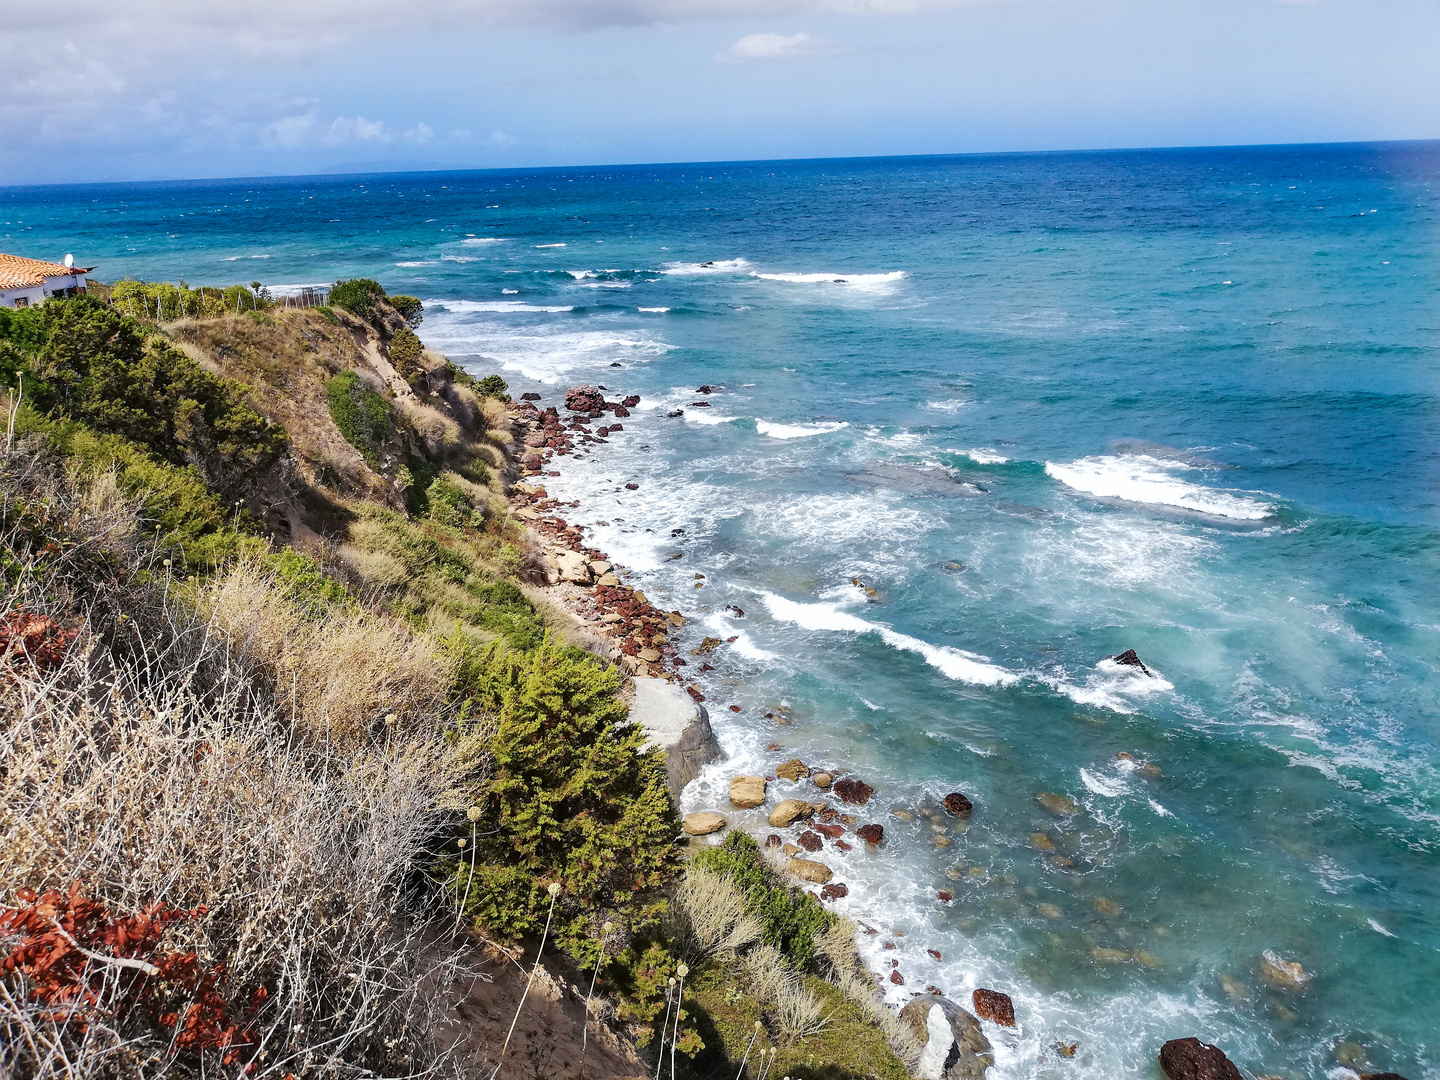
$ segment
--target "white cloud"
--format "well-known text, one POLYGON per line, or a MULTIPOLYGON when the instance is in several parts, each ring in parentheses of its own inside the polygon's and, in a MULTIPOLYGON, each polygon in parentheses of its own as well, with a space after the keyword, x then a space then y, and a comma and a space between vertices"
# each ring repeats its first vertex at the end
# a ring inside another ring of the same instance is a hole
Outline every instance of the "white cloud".
POLYGON ((804 32, 788 35, 767 32, 748 35, 736 41, 725 51, 714 56, 717 63, 740 64, 758 61, 798 59, 836 54, 843 51, 837 44, 822 38, 815 38, 804 32))

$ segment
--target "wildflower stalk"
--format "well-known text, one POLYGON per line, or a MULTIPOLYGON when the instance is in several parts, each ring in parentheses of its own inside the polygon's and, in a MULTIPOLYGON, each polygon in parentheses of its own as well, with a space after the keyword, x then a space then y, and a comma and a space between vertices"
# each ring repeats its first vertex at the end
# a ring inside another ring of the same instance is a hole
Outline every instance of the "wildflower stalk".
POLYGON ((472 829, 471 844, 471 857, 466 888, 457 917, 457 923, 459 918, 463 918, 467 909, 469 892, 472 884, 476 857, 476 845, 475 847, 477 823, 482 813, 481 808, 477 805, 473 805, 467 809, 467 817, 471 824, 472 829))
POLYGON ((509 1029, 495 1068, 491 1075, 491 1080, 497 1075, 502 1064, 515 1028, 541 962, 556 899, 561 891, 561 883, 553 882, 546 888, 551 898, 545 926, 535 962, 532 968, 516 1012, 509 1029))
POLYGON ((672 976, 668 981, 666 995, 666 1014, 660 1030, 660 1040, 657 1052, 657 1065, 654 1080, 659 1080, 661 1069, 663 1065, 665 1038, 669 1028, 669 1020, 674 986, 677 981, 672 976))
POLYGON ((676 1072, 675 1054, 682 1014, 683 998, 683 987, 684 979, 688 973, 688 966, 682 962, 676 968, 679 979, 675 1017, 675 1023, 671 1041, 671 1052, 672 1080, 675 1080, 676 1072))
POLYGON ((606 946, 608 939, 614 928, 614 923, 606 921, 602 927, 602 940, 585 1005, 585 1009, 582 1019, 582 1052, 577 1080, 583 1080, 583 1075, 588 1037, 589 1008, 598 976, 599 967, 604 958, 606 946))
MULTIPOLYGON (((762 1027, 761 1022, 757 1020, 754 1024, 754 1029, 751 1040, 747 1045, 746 1051, 742 1057, 742 1061, 737 1074, 736 1080, 740 1080, 743 1076, 749 1054, 759 1034, 762 1027)), ((764 1051, 762 1047, 762 1058, 764 1051)))

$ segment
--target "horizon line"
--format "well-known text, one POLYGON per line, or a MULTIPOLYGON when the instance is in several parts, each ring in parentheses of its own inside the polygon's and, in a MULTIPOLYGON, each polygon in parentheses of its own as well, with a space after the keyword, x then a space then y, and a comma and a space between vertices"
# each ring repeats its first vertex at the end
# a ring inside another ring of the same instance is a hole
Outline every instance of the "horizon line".
POLYGON ((775 165, 814 162, 934 160, 932 159, 1151 153, 1316 148, 1420 146, 1440 142, 1440 138, 1353 140, 1330 142, 1210 144, 1155 146, 1129 146, 1059 149, 968 151, 917 154, 829 155, 782 158, 697 159, 686 161, 667 161, 518 166, 439 165, 408 169, 341 171, 349 162, 322 171, 130 180, 110 180, 0 184, 0 192, 23 189, 236 182, 290 179, 341 179, 366 176, 404 176, 464 173, 531 173, 579 170, 775 165))

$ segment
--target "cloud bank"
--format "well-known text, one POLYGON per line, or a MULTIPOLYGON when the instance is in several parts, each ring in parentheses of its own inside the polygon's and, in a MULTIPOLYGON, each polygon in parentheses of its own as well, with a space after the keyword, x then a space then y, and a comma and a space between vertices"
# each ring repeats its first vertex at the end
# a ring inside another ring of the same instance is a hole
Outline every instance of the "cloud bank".
POLYGON ((767 32, 748 35, 738 40, 723 52, 716 55, 716 62, 726 64, 743 64, 758 61, 791 60, 839 54, 844 51, 838 44, 822 38, 815 38, 804 32, 788 35, 767 32))

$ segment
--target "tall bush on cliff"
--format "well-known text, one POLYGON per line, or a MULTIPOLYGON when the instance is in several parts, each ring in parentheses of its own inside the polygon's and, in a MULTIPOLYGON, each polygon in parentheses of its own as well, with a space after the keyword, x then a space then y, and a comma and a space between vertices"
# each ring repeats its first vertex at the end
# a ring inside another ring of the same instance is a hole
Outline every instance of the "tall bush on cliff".
POLYGON ((563 886, 554 939, 580 961, 592 964, 597 956, 600 923, 612 918, 634 934, 655 928, 667 907, 662 893, 677 867, 675 812, 666 784, 663 754, 645 747, 644 731, 627 721, 626 707, 617 697, 621 676, 585 652, 547 639, 536 649, 519 654, 497 646, 460 648, 460 683, 470 690, 470 706, 494 719, 492 778, 473 796, 483 812, 475 832, 478 842, 448 866, 452 886, 476 923, 508 939, 538 932, 545 915, 545 883, 558 880, 563 886))
POLYGON ((337 281, 329 293, 330 305, 344 309, 359 318, 373 325, 377 319, 376 304, 385 300, 386 295, 382 286, 373 279, 356 278, 337 281))
POLYGON ((197 466, 211 487, 225 492, 247 474, 268 466, 285 450, 285 431, 248 406, 243 385, 208 373, 185 352, 150 334, 145 326, 91 299, 77 298, 23 311, 5 312, 0 320, 0 378, 15 386, 23 376, 25 401, 39 412, 83 423, 97 432, 122 436, 170 464, 197 466))

